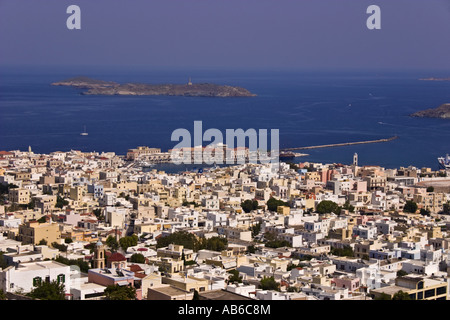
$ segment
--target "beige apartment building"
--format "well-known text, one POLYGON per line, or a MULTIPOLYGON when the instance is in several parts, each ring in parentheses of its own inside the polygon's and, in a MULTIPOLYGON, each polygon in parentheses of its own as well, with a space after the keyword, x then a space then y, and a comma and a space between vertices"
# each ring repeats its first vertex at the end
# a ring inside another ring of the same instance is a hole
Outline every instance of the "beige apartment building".
POLYGON ((28 204, 30 201, 30 191, 26 189, 19 188, 9 189, 9 201, 13 203, 20 204, 28 204))
POLYGON ((18 240, 25 244, 39 244, 40 241, 43 240, 47 241, 47 244, 50 245, 54 242, 60 243, 61 237, 61 233, 59 229, 59 225, 56 223, 40 223, 36 221, 29 221, 19 226, 18 240))

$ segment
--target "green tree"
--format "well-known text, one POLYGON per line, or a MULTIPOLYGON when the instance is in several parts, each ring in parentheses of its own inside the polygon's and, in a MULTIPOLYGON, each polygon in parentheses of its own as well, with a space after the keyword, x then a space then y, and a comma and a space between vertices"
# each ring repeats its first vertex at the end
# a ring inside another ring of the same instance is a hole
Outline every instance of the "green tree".
POLYGON ((105 291, 105 296, 107 300, 135 300, 136 298, 136 290, 134 287, 128 286, 110 285, 105 288, 104 293, 105 291))
POLYGON ((134 234, 130 236, 126 236, 119 239, 119 243, 121 248, 125 251, 126 251, 128 247, 136 246, 138 242, 138 236, 134 234))
POLYGON ((256 210, 258 207, 258 201, 254 200, 246 200, 241 203, 241 205, 242 209, 247 213, 251 212, 252 210, 256 210))
POLYGON ((374 299, 376 300, 392 300, 390 296, 389 295, 385 293, 381 293, 381 295, 379 295, 379 296, 374 299))
POLYGON ((347 200, 343 206, 343 209, 347 210, 352 213, 354 212, 355 208, 353 205, 352 206, 348 200, 347 200))
POLYGON ((57 198, 57 200, 55 206, 57 208, 63 208, 63 207, 68 205, 69 203, 69 201, 65 200, 65 199, 58 195, 57 198))
POLYGON ((401 290, 399 291, 393 295, 392 300, 412 300, 408 293, 404 292, 401 290))
POLYGON ((105 218, 103 212, 104 211, 100 208, 98 208, 93 210, 94 215, 96 216, 99 221, 103 221, 105 218))
POLYGON ((39 245, 47 245, 47 240, 43 239, 41 239, 38 244, 39 245))
POLYGON ((354 252, 351 246, 346 246, 343 248, 331 248, 330 253, 334 255, 348 257, 352 257, 354 256, 354 252))
POLYGON ((0 289, 0 300, 7 300, 6 294, 5 294, 3 290, 0 289))
POLYGON ((156 247, 159 248, 163 247, 167 247, 170 244, 183 245, 183 247, 189 249, 193 250, 197 250, 198 246, 198 242, 195 235, 191 233, 189 233, 185 231, 179 231, 171 234, 167 236, 158 238, 156 247))
POLYGON ((250 228, 251 233, 252 231, 252 237, 254 237, 260 233, 261 229, 261 222, 256 223, 258 224, 252 225, 250 228))
POLYGON ((251 245, 247 247, 247 252, 250 253, 256 253, 256 247, 253 245, 251 245))
POLYGON ((233 283, 235 282, 242 283, 242 276, 239 275, 239 271, 238 271, 234 269, 233 270, 229 270, 228 273, 230 273, 230 275, 228 279, 228 283, 233 283))
POLYGON ((398 278, 399 277, 406 276, 408 273, 406 271, 402 270, 398 270, 396 274, 398 278))
POLYGON ((410 213, 414 213, 416 212, 418 208, 417 204, 413 201, 411 200, 409 200, 405 203, 403 211, 406 212, 410 213))
POLYGON ((65 288, 63 283, 59 283, 55 281, 50 282, 42 281, 37 283, 30 293, 26 295, 34 299, 47 300, 65 300, 65 288))
POLYGON ((54 260, 61 263, 62 263, 66 265, 75 265, 79 267, 81 272, 87 273, 90 267, 88 262, 83 260, 82 258, 78 259, 68 259, 60 255, 54 260))
POLYGON ((47 218, 45 215, 43 216, 36 221, 39 223, 46 223, 47 219, 47 218))
POLYGON ((432 213, 428 210, 423 208, 421 208, 419 213, 424 216, 430 216, 431 214, 432 213))
POLYGON ((117 241, 115 236, 109 235, 107 239, 106 240, 106 245, 114 252, 118 251, 119 245, 118 241, 117 241))
POLYGON ((70 238, 65 238, 64 242, 67 244, 69 244, 73 242, 74 241, 70 238))
POLYGON ((62 252, 66 252, 68 247, 67 245, 59 244, 56 242, 51 243, 52 247, 57 249, 62 252))
POLYGON ((137 263, 139 263, 144 264, 146 260, 144 256, 140 253, 134 253, 130 258, 130 262, 137 263))
POLYGON ((450 201, 448 202, 443 205, 443 208, 442 213, 447 215, 450 214, 450 201))
POLYGON ((338 214, 340 213, 340 207, 335 202, 328 200, 322 200, 317 206, 316 211, 321 214, 332 213, 332 212, 338 214))
POLYGON ((193 299, 191 300, 200 300, 199 292, 198 291, 194 289, 193 299))
POLYGON ((268 210, 273 211, 277 211, 277 207, 280 206, 289 206, 289 204, 281 200, 276 199, 272 197, 267 201, 267 204, 268 210))
POLYGON ((434 187, 433 186, 429 186, 428 188, 427 186, 426 192, 431 192, 429 193, 434 192, 434 187))
POLYGON ((265 275, 262 280, 260 282, 260 288, 263 290, 274 290, 279 291, 280 284, 276 282, 273 276, 269 277, 265 277, 265 275))

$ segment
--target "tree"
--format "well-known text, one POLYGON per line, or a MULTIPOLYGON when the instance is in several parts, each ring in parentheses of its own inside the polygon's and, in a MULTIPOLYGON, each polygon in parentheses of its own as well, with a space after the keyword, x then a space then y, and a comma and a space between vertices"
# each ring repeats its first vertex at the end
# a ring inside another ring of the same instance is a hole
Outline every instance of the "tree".
POLYGON ((119 239, 119 243, 121 248, 125 251, 126 251, 128 247, 136 246, 138 242, 138 238, 137 235, 133 234, 132 236, 127 236, 119 239))
POLYGON ((130 258, 130 262, 137 263, 139 263, 144 264, 146 260, 144 256, 140 253, 134 253, 130 258))
POLYGON ((252 237, 254 237, 260 233, 261 229, 261 222, 260 222, 256 224, 251 226, 250 229, 252 233, 252 237))
POLYGON ((98 208, 93 210, 94 215, 96 216, 98 220, 103 221, 105 217, 104 218, 103 210, 100 208, 98 208))
POLYGON ((228 283, 233 283, 235 282, 242 283, 242 276, 239 275, 239 271, 238 271, 234 269, 232 270, 230 270, 227 272, 231 274, 228 279, 228 283))
POLYGON ((198 291, 194 289, 193 299, 191 300, 200 300, 200 297, 198 291))
POLYGON ((430 216, 431 214, 431 212, 427 209, 421 208, 420 210, 420 214, 424 216, 430 216))
POLYGON ((404 292, 401 290, 399 291, 393 295, 392 300, 412 300, 408 293, 404 292))
POLYGON ((276 282, 273 276, 269 277, 265 277, 265 275, 262 280, 260 282, 260 288, 263 290, 274 290, 279 291, 279 287, 280 287, 279 283, 276 282))
POLYGON ((254 200, 246 200, 240 204, 245 213, 248 213, 252 211, 252 210, 256 210, 258 207, 258 201, 254 200))
POLYGON ((354 252, 351 246, 346 246, 343 248, 333 248, 330 250, 331 254, 339 256, 343 256, 352 257, 354 256, 354 252))
POLYGON ((289 206, 289 204, 281 200, 278 200, 272 197, 267 201, 268 210, 273 211, 277 211, 277 207, 280 206, 289 206))
POLYGON ((75 265, 79 267, 81 272, 87 273, 90 267, 89 262, 83 260, 82 258, 78 259, 68 259, 60 255, 54 260, 61 263, 62 263, 66 265, 75 265))
POLYGON ((328 200, 322 200, 317 206, 316 211, 321 214, 332 213, 332 212, 338 214, 340 213, 340 207, 335 202, 328 200))
POLYGON ((47 245, 47 241, 45 239, 41 239, 38 244, 39 245, 47 245))
POLYGON ((406 271, 402 270, 398 270, 396 274, 398 278, 399 277, 406 276, 408 273, 406 271))
POLYGON ((250 253, 255 253, 256 251, 256 247, 253 245, 251 245, 247 247, 247 252, 250 253))
POLYGON ((51 246, 61 251, 62 252, 66 252, 68 247, 67 245, 59 244, 56 242, 54 242, 50 245, 53 245, 51 246))
POLYGON ((389 295, 385 293, 381 293, 381 295, 379 295, 379 296, 374 299, 376 300, 392 300, 390 296, 389 295))
POLYGON ((3 269, 7 267, 8 266, 7 262, 4 257, 3 254, 2 250, 1 252, 0 250, 0 268, 3 269))
POLYGON ((55 206, 56 208, 60 208, 62 209, 63 207, 68 205, 69 203, 69 202, 60 196, 58 194, 57 199, 55 206))
POLYGON ((31 292, 26 295, 34 299, 47 300, 65 300, 65 288, 63 283, 59 283, 56 281, 49 282, 45 281, 38 282, 31 292))
POLYGON ((352 213, 354 212, 355 208, 353 205, 352 206, 348 200, 347 200, 343 206, 343 209, 347 210, 352 213))
POLYGON ((3 290, 0 289, 0 300, 7 300, 6 296, 3 290))
POLYGON ((106 244, 113 252, 117 251, 119 247, 119 245, 118 241, 117 241, 115 236, 109 235, 107 239, 106 240, 106 244))
POLYGON ((36 221, 41 224, 42 223, 46 223, 47 219, 47 218, 45 215, 43 216, 36 221))
POLYGON ((413 201, 411 200, 407 200, 409 201, 406 201, 403 211, 406 212, 410 213, 414 213, 416 212, 418 208, 417 204, 413 201))
POLYGON ((434 187, 433 186, 429 186, 428 188, 427 186, 426 192, 431 192, 429 193, 434 192, 434 187))
POLYGON ((67 244, 69 244, 73 242, 74 241, 70 238, 65 238, 64 242, 67 244))
POLYGON ((107 300, 135 300, 136 298, 136 290, 134 287, 128 286, 120 286, 116 284, 117 285, 111 285, 106 287, 104 291, 107 300))
POLYGON ((443 209, 442 213, 447 215, 450 214, 450 201, 448 202, 443 205, 443 209))

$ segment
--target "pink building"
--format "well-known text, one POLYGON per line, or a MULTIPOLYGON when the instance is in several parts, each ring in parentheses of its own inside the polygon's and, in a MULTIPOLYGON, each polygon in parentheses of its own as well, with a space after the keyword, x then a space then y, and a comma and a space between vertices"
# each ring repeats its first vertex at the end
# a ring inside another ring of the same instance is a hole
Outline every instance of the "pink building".
POLYGON ((136 300, 142 300, 141 278, 135 278, 135 273, 129 270, 121 269, 117 269, 113 268, 109 269, 88 269, 88 282, 98 284, 106 287, 112 285, 127 286, 131 286, 136 288, 136 300))
POLYGON ((345 277, 341 278, 334 278, 332 281, 336 286, 338 288, 348 289, 351 292, 358 290, 360 286, 360 279, 358 278, 352 278, 345 277))

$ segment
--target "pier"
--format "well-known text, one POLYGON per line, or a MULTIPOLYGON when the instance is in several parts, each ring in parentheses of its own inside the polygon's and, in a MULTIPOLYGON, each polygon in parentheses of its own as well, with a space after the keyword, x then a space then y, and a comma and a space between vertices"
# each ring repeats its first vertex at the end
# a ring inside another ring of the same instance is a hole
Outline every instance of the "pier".
POLYGON ((280 149, 280 152, 286 152, 290 151, 299 150, 316 149, 321 148, 336 147, 353 145, 364 144, 374 143, 387 142, 394 140, 398 138, 398 136, 394 136, 392 137, 383 139, 371 140, 354 142, 350 142, 331 144, 321 145, 311 146, 297 147, 280 149))

